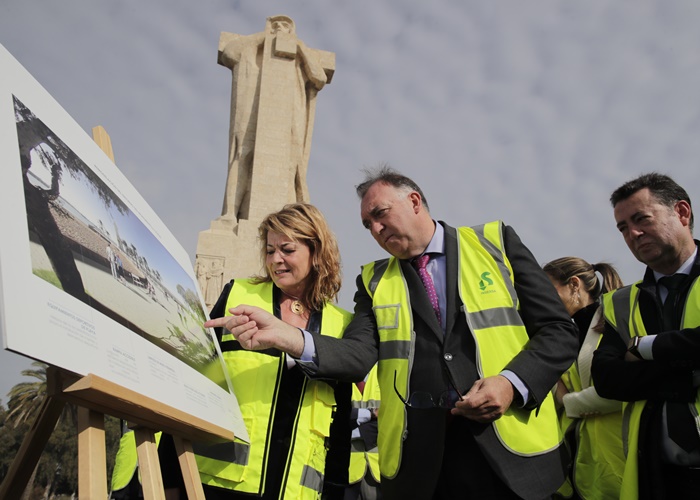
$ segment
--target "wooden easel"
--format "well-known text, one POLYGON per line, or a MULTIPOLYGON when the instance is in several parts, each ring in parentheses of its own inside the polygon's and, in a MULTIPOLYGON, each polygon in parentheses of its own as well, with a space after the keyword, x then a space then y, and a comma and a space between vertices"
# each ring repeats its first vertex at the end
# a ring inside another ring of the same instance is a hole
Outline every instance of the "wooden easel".
POLYGON ((173 435, 188 498, 193 499, 205 499, 190 441, 233 440, 233 433, 132 391, 94 375, 78 376, 67 371, 50 366, 47 372, 47 394, 37 418, 22 444, 0 488, 0 499, 13 499, 21 496, 47 442, 67 401, 78 405, 79 498, 94 499, 107 499, 106 460, 104 426, 104 413, 125 419, 138 425, 134 430, 145 499, 165 499, 153 429, 158 429, 173 435))
MULTIPOLYGON (((66 403, 75 403, 78 408, 78 447, 79 499, 106 499, 108 494, 106 472, 106 456, 104 415, 108 414, 138 425, 134 428, 144 499, 165 500, 165 495, 155 439, 155 429, 173 435, 188 499, 205 499, 191 443, 193 441, 232 441, 234 437, 232 432, 91 374, 82 377, 62 369, 50 366, 47 370, 47 393, 36 420, 24 440, 0 488, 0 500, 20 498, 66 403)), ((93 139, 114 162, 111 141, 103 126, 93 128, 93 139)))

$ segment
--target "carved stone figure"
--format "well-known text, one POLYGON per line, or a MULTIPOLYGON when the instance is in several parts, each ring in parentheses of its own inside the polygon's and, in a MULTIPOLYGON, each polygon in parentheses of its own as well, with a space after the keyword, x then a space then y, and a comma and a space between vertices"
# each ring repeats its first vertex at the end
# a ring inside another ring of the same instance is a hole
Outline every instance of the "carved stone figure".
POLYGON ((196 267, 196 277, 206 305, 210 309, 218 298, 223 287, 224 259, 219 257, 203 256, 198 256, 196 267))
MULTIPOLYGON (((262 150, 269 155, 274 150, 276 165, 266 165, 275 168, 284 188, 282 203, 309 200, 306 177, 316 95, 330 79, 335 64, 324 64, 322 51, 310 49, 296 36, 294 21, 286 16, 275 16, 267 19, 265 31, 251 35, 221 34, 218 63, 232 69, 232 83, 228 177, 221 216, 238 219, 250 219, 251 212, 251 195, 254 191, 255 160, 262 150), (274 111, 274 119, 264 122, 263 112, 274 111)), ((270 212, 266 206, 262 212, 270 212)))
POLYGON ((268 17, 264 32, 247 35, 222 32, 218 43, 218 63, 230 69, 232 76, 228 172, 221 216, 211 221, 210 229, 200 232, 196 254, 197 277, 206 303, 210 308, 221 289, 207 279, 212 258, 217 257, 224 273, 216 279, 222 284, 234 277, 246 277, 259 272, 258 225, 268 214, 279 210, 287 203, 310 201, 306 180, 314 121, 317 92, 332 81, 335 68, 335 53, 309 48, 297 37, 294 22, 287 16, 268 17))

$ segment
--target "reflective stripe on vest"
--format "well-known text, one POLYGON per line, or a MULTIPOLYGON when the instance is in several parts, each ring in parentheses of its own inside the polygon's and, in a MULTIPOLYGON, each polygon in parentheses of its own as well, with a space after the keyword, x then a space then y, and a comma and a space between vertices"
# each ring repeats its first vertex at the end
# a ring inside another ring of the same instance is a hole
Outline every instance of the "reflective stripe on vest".
MULTIPOLYGON (((481 226, 458 229, 459 263, 459 291, 467 321, 477 346, 477 362, 480 376, 486 377, 499 374, 510 360, 521 351, 529 339, 518 313, 518 301, 512 279, 512 268, 502 249, 502 222, 496 221, 481 226)), ((400 468, 402 441, 406 431, 406 409, 394 392, 394 375, 396 371, 396 389, 402 394, 410 394, 409 385, 414 345, 413 320, 407 287, 398 259, 392 258, 363 266, 363 282, 373 301, 373 309, 380 339, 379 352, 379 383, 384 397, 379 425, 379 458, 382 475, 392 479, 400 468)), ((531 456, 546 453, 558 447, 564 439, 559 428, 553 399, 550 393, 543 402, 538 413, 511 408, 494 425, 502 445, 513 454, 531 456)))
POLYGON ((373 298, 373 310, 377 325, 380 342, 379 346, 378 379, 381 392, 383 396, 381 416, 378 421, 378 443, 381 474, 386 477, 393 478, 399 470, 400 465, 402 444, 406 431, 406 408, 396 395, 394 388, 394 380, 396 380, 396 389, 403 394, 409 394, 409 375, 413 359, 413 319, 411 309, 407 299, 408 295, 407 286, 398 259, 392 258, 363 266, 362 274, 365 285, 373 298), (382 274, 378 279, 374 278, 376 274, 382 274))
MULTIPOLYGON (((239 441, 208 446, 196 445, 197 461, 203 484, 259 495, 263 493, 272 426, 282 372, 286 368, 285 356, 272 356, 252 351, 234 349, 223 353, 243 418, 251 440, 250 445, 239 441)), ((305 379, 302 396, 297 410, 290 450, 294 452, 288 457, 280 494, 282 498, 317 498, 322 488, 326 451, 326 439, 329 435, 332 413, 335 402, 334 390, 326 382, 305 379)), ((273 283, 254 284, 243 279, 235 280, 228 297, 225 311, 240 304, 254 305, 272 313, 273 283)), ((331 304, 327 304, 322 311, 321 333, 339 338, 351 318, 351 314, 331 304)), ((222 342, 236 342, 228 331, 222 338, 222 342)))
MULTIPOLYGON (((513 271, 503 249, 503 223, 497 221, 472 228, 458 228, 459 264, 459 290, 469 327, 477 346, 477 368, 482 378, 498 375, 516 355, 520 353, 530 340, 518 312, 519 304, 513 280, 513 271)), ((554 450, 562 443, 563 439, 552 394, 548 394, 536 413, 511 406, 502 417, 492 423, 502 445, 512 453, 521 456, 535 456, 554 450)))
MULTIPOLYGON (((618 333, 627 346, 632 337, 639 336, 646 336, 647 332, 641 316, 639 304, 639 286, 642 281, 636 283, 605 294, 603 300, 605 319, 618 333)), ((640 422, 642 413, 646 404, 646 399, 632 402, 623 402, 623 414, 622 431, 623 449, 626 461, 620 498, 625 499, 638 499, 638 443, 640 422)), ((692 284, 685 301, 681 323, 681 329, 700 327, 700 279, 696 278, 692 284)), ((700 433, 700 390, 699 388, 694 404, 688 404, 700 433)))

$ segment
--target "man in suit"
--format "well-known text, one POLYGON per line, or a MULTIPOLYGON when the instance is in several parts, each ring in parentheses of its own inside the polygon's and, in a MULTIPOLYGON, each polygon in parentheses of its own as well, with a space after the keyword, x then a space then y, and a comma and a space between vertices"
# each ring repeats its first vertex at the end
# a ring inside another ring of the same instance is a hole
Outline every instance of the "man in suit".
POLYGON ((391 257, 364 266, 357 280, 355 315, 340 341, 334 342, 290 328, 258 310, 247 306, 236 308, 228 321, 206 323, 228 328, 246 349, 275 347, 290 353, 310 376, 359 381, 378 359, 382 400, 378 435, 382 496, 389 499, 416 498, 548 498, 563 482, 566 457, 550 391, 575 358, 578 345, 577 332, 551 283, 513 229, 498 221, 473 228, 455 228, 432 219, 423 193, 412 180, 384 166, 358 186, 363 224, 391 257))
POLYGON ((617 226, 633 255, 648 267, 641 281, 604 296, 606 326, 602 341, 594 356, 592 373, 597 391, 603 397, 625 401, 623 435, 627 456, 621 493, 621 498, 695 498, 700 490, 700 441, 697 424, 700 357, 700 287, 697 279, 700 273, 696 239, 692 237, 693 219, 690 199, 686 191, 668 176, 651 172, 626 183, 613 192, 611 199, 617 226))

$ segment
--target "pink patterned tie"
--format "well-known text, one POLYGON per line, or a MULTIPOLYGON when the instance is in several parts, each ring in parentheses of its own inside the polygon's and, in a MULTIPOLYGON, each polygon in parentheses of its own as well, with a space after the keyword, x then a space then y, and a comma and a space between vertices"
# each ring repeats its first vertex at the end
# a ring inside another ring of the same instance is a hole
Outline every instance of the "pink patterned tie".
POLYGON ((428 262, 430 258, 428 254, 424 254, 412 261, 414 266, 417 270, 426 290, 433 309, 437 317, 439 323, 441 324, 441 317, 438 299, 434 284, 432 279, 426 268, 428 262))

